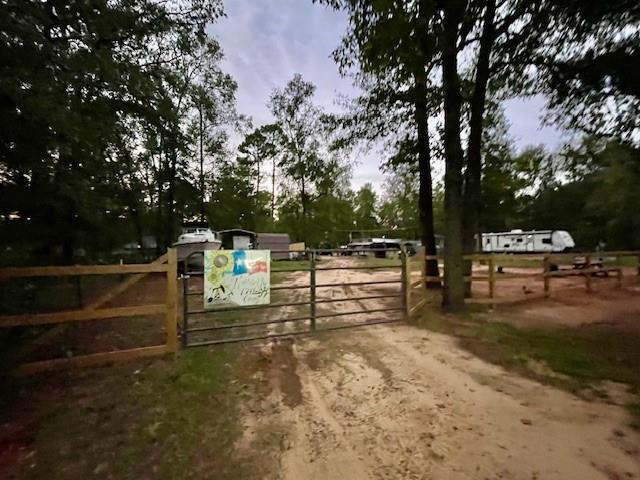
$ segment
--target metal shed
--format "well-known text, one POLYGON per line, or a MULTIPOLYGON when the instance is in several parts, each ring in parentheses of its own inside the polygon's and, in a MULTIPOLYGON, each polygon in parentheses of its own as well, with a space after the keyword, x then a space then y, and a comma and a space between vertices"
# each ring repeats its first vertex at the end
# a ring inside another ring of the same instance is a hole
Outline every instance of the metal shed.
POLYGON ((256 240, 256 249, 272 250, 271 259, 284 260, 289 258, 288 249, 289 251, 290 238, 288 234, 284 233, 257 233, 256 240), (281 252, 274 252, 272 251, 283 251, 281 252))

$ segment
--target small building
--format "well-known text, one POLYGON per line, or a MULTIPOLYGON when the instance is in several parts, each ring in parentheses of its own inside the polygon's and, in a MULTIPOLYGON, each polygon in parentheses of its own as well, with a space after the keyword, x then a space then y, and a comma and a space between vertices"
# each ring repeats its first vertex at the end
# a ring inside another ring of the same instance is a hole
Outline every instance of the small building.
POLYGON ((251 231, 240 229, 230 229, 226 230, 217 231, 218 236, 222 242, 222 248, 229 250, 246 250, 255 248, 257 234, 251 231))
POLYGON ((275 260, 285 260, 289 258, 289 250, 290 238, 288 234, 284 233, 256 233, 256 249, 267 250, 272 250, 271 258, 275 260))
POLYGON ((306 252, 306 246, 304 242, 298 242, 294 243, 289 243, 289 259, 294 260, 298 259, 305 258, 306 252))

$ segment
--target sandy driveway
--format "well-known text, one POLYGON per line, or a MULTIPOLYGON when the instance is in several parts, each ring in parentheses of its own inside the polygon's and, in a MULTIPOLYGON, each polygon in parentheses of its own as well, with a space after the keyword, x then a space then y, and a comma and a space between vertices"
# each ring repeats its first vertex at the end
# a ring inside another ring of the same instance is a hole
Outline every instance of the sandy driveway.
MULTIPOLYGON (((273 465, 255 478, 314 479, 496 479, 640 479, 640 436, 628 427, 627 412, 619 406, 582 400, 567 393, 517 376, 480 360, 458 347, 453 338, 401 324, 394 324, 293 338, 276 339, 260 348, 269 368, 261 373, 271 386, 270 393, 250 399, 244 409, 244 433, 237 450, 254 451, 259 446, 273 465), (269 432, 268 440, 257 440, 269 432)), ((328 275, 344 280, 367 274, 342 272, 328 275)), ((367 301, 366 305, 372 308, 383 301, 367 301)))

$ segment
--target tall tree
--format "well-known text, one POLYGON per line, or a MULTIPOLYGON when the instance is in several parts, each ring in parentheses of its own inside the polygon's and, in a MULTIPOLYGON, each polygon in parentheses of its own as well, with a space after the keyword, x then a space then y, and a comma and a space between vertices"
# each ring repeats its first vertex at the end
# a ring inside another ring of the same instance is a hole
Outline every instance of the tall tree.
MULTIPOLYGON (((359 101, 359 109, 346 123, 355 131, 355 135, 373 140, 390 136, 390 132, 397 132, 400 125, 408 125, 408 131, 404 132, 395 144, 396 160, 417 163, 420 182, 418 207, 421 221, 421 238, 427 255, 436 255, 436 246, 433 219, 430 136, 428 121, 433 112, 435 92, 428 80, 436 50, 436 37, 430 28, 433 17, 434 5, 431 0, 421 0, 417 2, 370 2, 363 0, 329 0, 324 2, 334 7, 347 10, 349 17, 349 30, 335 56, 344 74, 354 67, 360 68, 359 86, 365 89, 365 94, 359 101)), ((438 276, 438 261, 428 260, 425 265, 428 276, 438 276)), ((440 286, 431 281, 427 286, 440 286)))
POLYGON ((462 309, 464 305, 464 285, 462 231, 463 195, 463 180, 462 172, 463 162, 463 155, 461 143, 461 120, 462 98, 458 62, 458 41, 465 3, 461 0, 445 2, 443 6, 443 23, 441 37, 444 124, 443 140, 445 155, 445 172, 444 179, 445 195, 444 199, 445 217, 444 283, 443 298, 443 306, 453 311, 462 309))
POLYGON ((302 239, 306 240, 310 206, 313 196, 315 182, 320 179, 327 162, 326 153, 326 147, 323 143, 324 126, 322 120, 322 110, 313 103, 315 87, 312 83, 305 81, 300 74, 296 74, 283 89, 277 89, 272 93, 269 104, 277 125, 281 133, 282 147, 280 157, 280 167, 285 176, 293 181, 293 186, 297 192, 300 208, 299 220, 302 230, 302 239))
POLYGON ((220 47, 206 36, 205 29, 223 13, 220 0, 183 0, 167 2, 139 1, 97 1, 88 8, 84 2, 12 1, 0 5, 2 77, 0 84, 0 160, 2 173, 0 188, 28 200, 13 205, 2 195, 0 210, 30 221, 23 224, 22 239, 50 246, 52 252, 61 246, 67 263, 79 246, 92 250, 107 250, 128 239, 123 223, 127 218, 134 225, 139 242, 151 219, 147 211, 153 208, 158 214, 159 230, 168 232, 164 241, 171 242, 173 233, 160 225, 174 222, 177 197, 187 192, 184 180, 190 179, 185 166, 195 143, 189 134, 196 83, 206 85, 204 68, 218 80, 203 87, 209 100, 225 90, 234 94, 217 69, 210 69, 220 58, 220 47), (107 245, 101 239, 113 237, 114 244, 107 245))
POLYGON ((381 224, 390 231, 401 231, 406 238, 416 239, 420 237, 420 223, 419 214, 416 210, 419 193, 419 180, 414 168, 404 165, 399 166, 388 174, 384 185, 384 189, 378 211, 381 224))
POLYGON ((355 230, 365 232, 378 228, 377 209, 377 195, 370 183, 364 185, 356 192, 354 200, 354 224, 355 230))
POLYGON ((260 192, 260 184, 263 177, 263 169, 266 163, 271 163, 272 169, 270 177, 271 182, 271 209, 272 217, 274 216, 275 202, 275 191, 276 169, 281 142, 280 135, 280 130, 277 124, 268 124, 255 129, 246 136, 238 148, 239 152, 243 157, 251 166, 256 192, 260 192))

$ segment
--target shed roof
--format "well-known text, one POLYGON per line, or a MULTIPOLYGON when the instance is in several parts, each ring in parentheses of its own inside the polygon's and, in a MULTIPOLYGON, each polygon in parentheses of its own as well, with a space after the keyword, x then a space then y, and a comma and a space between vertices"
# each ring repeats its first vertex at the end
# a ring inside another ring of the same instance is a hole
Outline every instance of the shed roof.
POLYGON ((246 230, 242 229, 228 229, 224 230, 221 230, 216 233, 221 234, 245 234, 251 236, 255 236, 256 232, 246 230))

